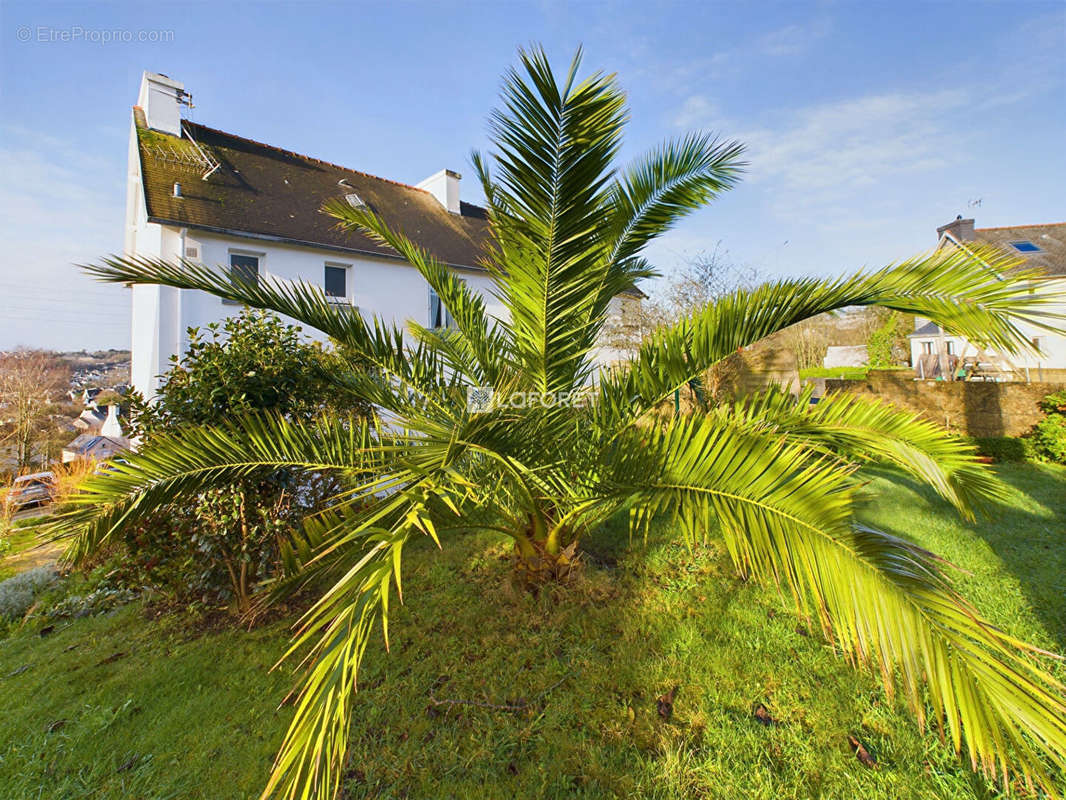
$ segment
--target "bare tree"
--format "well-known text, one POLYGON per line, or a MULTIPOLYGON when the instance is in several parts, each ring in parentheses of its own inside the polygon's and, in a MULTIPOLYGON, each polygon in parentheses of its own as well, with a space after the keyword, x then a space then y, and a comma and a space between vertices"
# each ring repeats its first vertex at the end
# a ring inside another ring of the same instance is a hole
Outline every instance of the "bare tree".
POLYGON ((42 350, 20 349, 0 354, 0 421, 3 425, 3 440, 14 450, 14 467, 18 472, 35 462, 39 443, 45 435, 55 396, 69 384, 69 371, 61 361, 51 354, 42 350))
MULTIPOLYGON (((736 265, 719 241, 712 251, 699 253, 664 279, 648 297, 636 304, 630 304, 623 314, 608 318, 604 331, 606 343, 617 351, 630 355, 635 353, 643 339, 658 329, 675 323, 684 317, 690 316, 708 304, 740 288, 751 287, 757 283, 758 273, 754 267, 736 265)), ((702 404, 716 400, 732 386, 737 366, 736 359, 726 359, 708 370, 700 383, 689 388, 690 401, 702 404)))

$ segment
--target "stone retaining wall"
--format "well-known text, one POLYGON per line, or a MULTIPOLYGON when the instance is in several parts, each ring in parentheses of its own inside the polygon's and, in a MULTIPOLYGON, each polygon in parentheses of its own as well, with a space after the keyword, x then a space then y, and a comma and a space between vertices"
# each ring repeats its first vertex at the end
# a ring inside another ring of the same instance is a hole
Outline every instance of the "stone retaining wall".
POLYGON ((1017 436, 1027 433, 1043 416, 1038 404, 1044 396, 1066 388, 1066 383, 1036 382, 1029 383, 953 382, 918 380, 908 371, 883 371, 871 370, 865 380, 825 379, 825 391, 845 391, 882 398, 901 408, 913 411, 956 432, 976 437, 1017 436))

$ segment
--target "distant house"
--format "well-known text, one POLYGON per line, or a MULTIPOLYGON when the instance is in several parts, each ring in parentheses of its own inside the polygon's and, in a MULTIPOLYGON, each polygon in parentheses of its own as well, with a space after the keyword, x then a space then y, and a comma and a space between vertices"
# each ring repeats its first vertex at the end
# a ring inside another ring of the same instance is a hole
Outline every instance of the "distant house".
MULTIPOLYGON (((405 329, 411 320, 434 329, 455 325, 422 275, 395 251, 359 234, 344 234, 321 208, 330 199, 369 208, 436 258, 485 299, 487 313, 502 320, 508 311, 492 291, 494 284, 481 262, 490 236, 486 209, 460 200, 460 174, 444 168, 412 186, 227 133, 182 118, 183 108, 192 104, 183 84, 165 75, 145 72, 132 118, 128 156, 125 252, 131 256, 200 262, 250 281, 303 282, 320 287, 331 300, 405 329)), ((132 386, 149 400, 157 394, 160 375, 171 369, 171 356, 182 355, 189 343, 187 329, 219 322, 241 310, 239 306, 203 292, 156 285, 135 285, 132 289, 132 386)), ((632 292, 613 299, 611 312, 623 317, 639 307, 640 292, 632 292)), ((598 358, 603 364, 612 360, 606 348, 598 358)))
POLYGON ((98 433, 107 417, 107 411, 99 406, 92 404, 84 409, 79 416, 73 419, 71 423, 76 430, 91 433, 98 433))
POLYGON ((118 438, 86 433, 80 435, 62 449, 62 463, 84 460, 104 461, 130 449, 128 440, 124 437, 118 438))
MULTIPOLYGON (((920 379, 952 379, 961 368, 970 376, 976 375, 995 380, 1066 380, 1066 333, 1053 333, 1022 323, 1018 325, 1040 353, 1011 356, 989 349, 981 349, 963 337, 948 334, 926 318, 915 319, 915 329, 910 335, 911 363, 920 379)), ((1025 268, 1035 268, 1043 272, 1038 281, 1040 288, 1066 293, 1066 223, 985 228, 975 228, 973 219, 959 218, 937 229, 939 248, 967 248, 973 244, 992 245, 1023 259, 1025 268)), ((1066 300, 1059 312, 1066 314, 1066 300)))
POLYGON ((96 432, 81 433, 71 442, 63 448, 61 460, 65 463, 82 460, 104 461, 130 449, 130 442, 124 435, 118 416, 118 405, 110 405, 102 424, 96 432))

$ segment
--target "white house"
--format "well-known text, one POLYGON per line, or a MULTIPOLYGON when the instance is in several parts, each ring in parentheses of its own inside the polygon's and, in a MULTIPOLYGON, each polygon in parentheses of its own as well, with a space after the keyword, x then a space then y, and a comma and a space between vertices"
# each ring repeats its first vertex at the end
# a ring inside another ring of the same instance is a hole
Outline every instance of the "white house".
MULTIPOLYGON (((924 378, 951 377, 960 365, 965 366, 970 374, 976 373, 1000 380, 1066 380, 1066 331, 1050 332, 1021 322, 1020 327, 1040 353, 1008 357, 993 350, 982 350, 962 337, 947 334, 927 319, 916 318, 914 332, 910 334, 911 363, 919 376, 924 378)), ((1066 223, 985 228, 975 228, 973 219, 959 218, 938 228, 938 248, 949 247, 966 249, 975 244, 992 245, 1023 259, 1025 268, 1036 268, 1043 273, 1038 282, 1042 291, 1057 292, 1065 297, 1058 313, 1066 314, 1066 223)))
POLYGON ((119 407, 112 403, 108 408, 106 417, 98 431, 82 433, 62 449, 62 462, 67 463, 79 460, 105 461, 130 448, 130 442, 125 436, 119 420, 119 407))
MULTIPOLYGON (((358 235, 338 232, 334 220, 319 210, 327 199, 338 198, 369 207, 451 268, 484 296, 489 313, 500 319, 506 310, 488 291, 492 281, 478 262, 488 234, 485 210, 460 199, 460 174, 443 169, 415 186, 381 178, 220 131, 183 119, 182 109, 192 102, 182 83, 163 75, 144 72, 130 132, 125 248, 126 254, 169 259, 183 257, 238 272, 321 285, 329 296, 402 327, 408 319, 432 326, 446 326, 450 322, 422 275, 393 251, 358 235)), ((172 356, 184 352, 188 344, 187 329, 222 320, 239 308, 207 293, 150 285, 132 287, 132 384, 147 397, 153 397, 172 356)))

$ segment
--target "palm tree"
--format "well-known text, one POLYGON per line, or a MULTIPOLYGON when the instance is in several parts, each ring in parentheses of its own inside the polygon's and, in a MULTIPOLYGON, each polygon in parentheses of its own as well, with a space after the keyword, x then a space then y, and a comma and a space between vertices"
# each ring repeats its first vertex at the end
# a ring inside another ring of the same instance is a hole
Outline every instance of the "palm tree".
POLYGON ((430 329, 411 323, 406 333, 329 301, 314 285, 265 280, 255 284, 194 262, 112 257, 85 269, 105 281, 191 288, 288 315, 329 335, 368 367, 332 375, 338 390, 372 402, 380 412, 374 421, 323 419, 311 425, 256 415, 167 435, 111 472, 88 480, 62 523, 77 559, 160 506, 230 480, 280 468, 336 473, 347 485, 328 510, 311 518, 285 557, 287 571, 269 596, 308 586, 329 586, 301 620, 291 648, 311 653, 295 714, 263 796, 332 797, 339 787, 359 666, 375 624, 382 624, 387 647, 390 597, 402 600, 402 549, 413 537, 428 536, 442 548, 463 531, 488 528, 513 541, 517 570, 531 584, 568 578, 578 560, 581 535, 623 512, 637 531, 662 518, 685 540, 722 539, 739 573, 787 585, 801 614, 815 622, 852 662, 877 668, 888 686, 900 686, 923 724, 929 719, 976 768, 1000 774, 1018 773, 1050 789, 1066 761, 1066 707, 1063 688, 1040 664, 1034 649, 989 624, 951 587, 939 558, 905 540, 857 523, 854 510, 864 465, 885 462, 927 483, 968 518, 980 504, 1001 498, 1001 485, 967 445, 926 421, 879 403, 850 396, 828 396, 815 406, 773 389, 681 418, 660 413, 672 394, 726 357, 790 325, 843 307, 876 305, 929 317, 953 332, 1012 353, 1027 347, 1019 321, 1051 327, 1050 296, 1029 290, 1029 276, 999 252, 941 252, 836 280, 788 279, 735 291, 645 341, 630 363, 600 372, 593 357, 612 299, 652 272, 641 254, 650 241, 736 183, 742 168, 740 144, 697 135, 664 144, 622 171, 613 169, 628 111, 613 75, 578 76, 580 53, 560 81, 540 50, 533 50, 505 78, 501 108, 490 117, 493 154, 472 156, 487 202, 492 237, 483 259, 507 318, 491 319, 480 296, 371 210, 332 202, 325 208, 346 228, 365 232, 397 251, 420 272, 455 319, 455 329, 430 329), (494 396, 487 410, 467 404, 473 386, 494 396))

